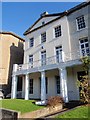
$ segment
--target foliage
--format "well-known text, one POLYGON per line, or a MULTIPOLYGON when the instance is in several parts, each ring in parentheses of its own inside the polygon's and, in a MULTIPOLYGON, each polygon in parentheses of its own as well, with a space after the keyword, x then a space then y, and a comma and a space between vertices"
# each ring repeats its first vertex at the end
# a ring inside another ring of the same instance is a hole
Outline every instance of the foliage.
POLYGON ((90 57, 89 56, 81 58, 81 60, 83 63, 83 67, 86 73, 86 75, 81 77, 83 78, 80 80, 78 80, 78 86, 81 90, 80 91, 80 97, 81 101, 85 103, 89 103, 90 95, 90 57))
POLYGON ((88 71, 90 67, 90 56, 86 56, 86 57, 81 58, 82 63, 83 61, 83 66, 85 71, 88 71))
POLYGON ((53 96, 49 98, 47 102, 47 105, 50 106, 55 107, 57 105, 62 104, 63 106, 64 102, 64 101, 62 97, 58 96, 53 96))
MULTIPOLYGON (((56 116, 56 118, 64 118, 65 119, 66 118, 66 120, 67 120, 67 118, 69 118, 71 119, 69 120, 72 120, 72 118, 86 118, 90 117, 88 115, 88 106, 81 106, 81 107, 73 109, 73 110, 67 112, 60 115, 56 116)), ((89 109, 90 109, 90 108, 89 107, 89 109)), ((75 119, 75 120, 76 120, 77 119, 75 119)), ((82 119, 80 119, 80 120, 81 120, 82 119)))
POLYGON ((80 98, 82 102, 87 103, 88 103, 89 97, 89 93, 88 89, 89 91, 88 79, 88 75, 84 76, 83 76, 81 81, 78 80, 78 86, 79 86, 81 90, 80 91, 80 98))

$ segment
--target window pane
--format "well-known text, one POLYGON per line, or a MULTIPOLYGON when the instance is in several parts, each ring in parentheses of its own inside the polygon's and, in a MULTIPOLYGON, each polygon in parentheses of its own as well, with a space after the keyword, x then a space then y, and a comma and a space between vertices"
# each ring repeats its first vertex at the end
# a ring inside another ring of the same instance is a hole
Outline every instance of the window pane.
POLYGON ((31 94, 33 94, 33 79, 30 79, 29 84, 30 87, 29 92, 31 94))
POLYGON ((85 42, 88 42, 88 39, 85 39, 85 42))
POLYGON ((84 16, 79 16, 81 17, 75 18, 77 19, 77 23, 78 27, 79 30, 86 27, 85 23, 84 16))
POLYGON ((85 47, 89 47, 89 44, 87 43, 86 42, 85 47))
POLYGON ((56 47, 56 62, 58 63, 62 61, 62 46, 58 46, 60 47, 56 47))
POLYGON ((33 66, 33 55, 29 55, 29 67, 32 68, 33 66))
POLYGON ((90 55, 90 52, 88 47, 86 50, 87 55, 90 55))
POLYGON ((83 43, 84 41, 85 40, 80 40, 80 43, 83 43))
POLYGON ((60 77, 58 76, 54 77, 56 78, 56 82, 57 94, 60 94, 60 77))
POLYGON ((46 51, 42 51, 44 52, 41 52, 41 65, 43 65, 41 66, 46 65, 46 51))
POLYGON ((82 53, 82 55, 85 56, 85 50, 83 48, 82 53))
POLYGON ((59 26, 55 28, 55 37, 57 37, 61 36, 61 26, 59 26))
POLYGON ((84 39, 80 40, 80 44, 81 56, 86 56, 90 54, 90 50, 89 45, 88 38, 82 38, 84 39))
POLYGON ((84 44, 83 45, 82 43, 81 48, 84 48, 84 44))
POLYGON ((41 36, 41 43, 46 42, 46 32, 44 33, 42 33, 41 36))
POLYGON ((34 38, 31 38, 30 41, 30 47, 33 47, 34 43, 34 38))

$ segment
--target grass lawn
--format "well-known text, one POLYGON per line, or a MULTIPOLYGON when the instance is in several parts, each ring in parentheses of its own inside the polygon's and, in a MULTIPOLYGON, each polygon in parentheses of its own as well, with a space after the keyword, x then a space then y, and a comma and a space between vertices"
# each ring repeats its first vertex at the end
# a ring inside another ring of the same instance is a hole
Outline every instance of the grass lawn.
MULTIPOLYGON (((44 106, 38 106, 32 103, 34 100, 30 100, 16 99, 2 99, 4 100, 0 100, 0 105, 1 103, 2 104, 2 108, 10 109, 13 110, 17 111, 21 111, 21 113, 29 112, 39 109, 44 108, 44 106)), ((1 105, 0 106, 1 108, 1 105)))
POLYGON ((82 106, 78 108, 75 108, 75 109, 62 114, 63 115, 59 115, 55 117, 57 118, 88 118, 89 113, 88 115, 88 108, 90 111, 90 107, 86 106, 82 106))

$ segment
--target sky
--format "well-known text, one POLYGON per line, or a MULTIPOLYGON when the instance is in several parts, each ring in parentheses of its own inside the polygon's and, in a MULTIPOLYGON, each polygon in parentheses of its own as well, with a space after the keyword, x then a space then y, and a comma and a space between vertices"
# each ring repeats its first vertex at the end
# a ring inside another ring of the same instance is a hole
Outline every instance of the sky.
MULTIPOLYGON (((71 8, 77 5, 78 4, 80 4, 80 2, 2 2, 2 16, 0 16, 0 17, 2 20, 2 29, 0 24, 0 32, 1 30, 4 31, 10 31, 20 36, 20 37, 24 37, 23 34, 40 16, 40 14, 46 11, 49 13, 49 14, 62 12, 71 8)), ((1 3, 0 5, 1 7, 1 3)))

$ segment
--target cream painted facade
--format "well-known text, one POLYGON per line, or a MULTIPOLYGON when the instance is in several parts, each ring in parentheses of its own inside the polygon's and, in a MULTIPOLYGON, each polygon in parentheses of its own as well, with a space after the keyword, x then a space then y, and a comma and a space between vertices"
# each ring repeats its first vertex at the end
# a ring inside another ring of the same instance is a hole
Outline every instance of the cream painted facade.
POLYGON ((90 6, 90 2, 86 2, 79 5, 69 10, 59 14, 46 14, 44 13, 32 26, 32 27, 27 30, 24 34, 26 38, 25 41, 24 64, 20 65, 15 64, 14 66, 13 73, 13 77, 12 88, 14 88, 14 91, 12 91, 12 98, 16 98, 17 96, 17 86, 18 76, 22 76, 23 80, 22 89, 22 97, 26 99, 26 100, 31 99, 40 99, 45 101, 47 99, 51 96, 55 96, 57 95, 62 96, 65 102, 67 102, 71 100, 79 100, 79 89, 76 84, 76 82, 80 75, 84 70, 83 71, 82 63, 80 60, 81 57, 88 55, 90 55, 90 37, 88 34, 90 28, 88 24, 90 20, 89 15, 90 15, 90 11, 88 11, 88 10, 90 6), (57 37, 55 35, 55 30, 59 25, 61 29, 61 35, 57 37), (42 43, 41 42, 41 34, 46 32, 46 39, 47 40, 42 43), (80 29, 80 30, 77 29, 80 20, 77 19, 83 19, 83 28, 81 24, 80 29), (46 64, 42 65, 42 61, 46 62, 44 63, 46 64), (31 48, 30 44, 33 44, 31 48), (86 40, 82 42, 81 40, 86 40), (45 61, 42 59, 45 58, 45 61), (83 47, 84 45, 84 49, 83 51, 83 47), (41 23, 44 22, 44 24, 41 23), (30 39, 33 38, 33 40, 30 39))
POLYGON ((23 56, 24 50, 23 52, 24 39, 23 39, 16 35, 10 32, 0 32, 0 57, 1 55, 0 62, 0 86, 3 90, 6 96, 7 93, 10 93, 11 85, 11 77, 13 64, 17 63, 18 64, 23 63, 23 56))

